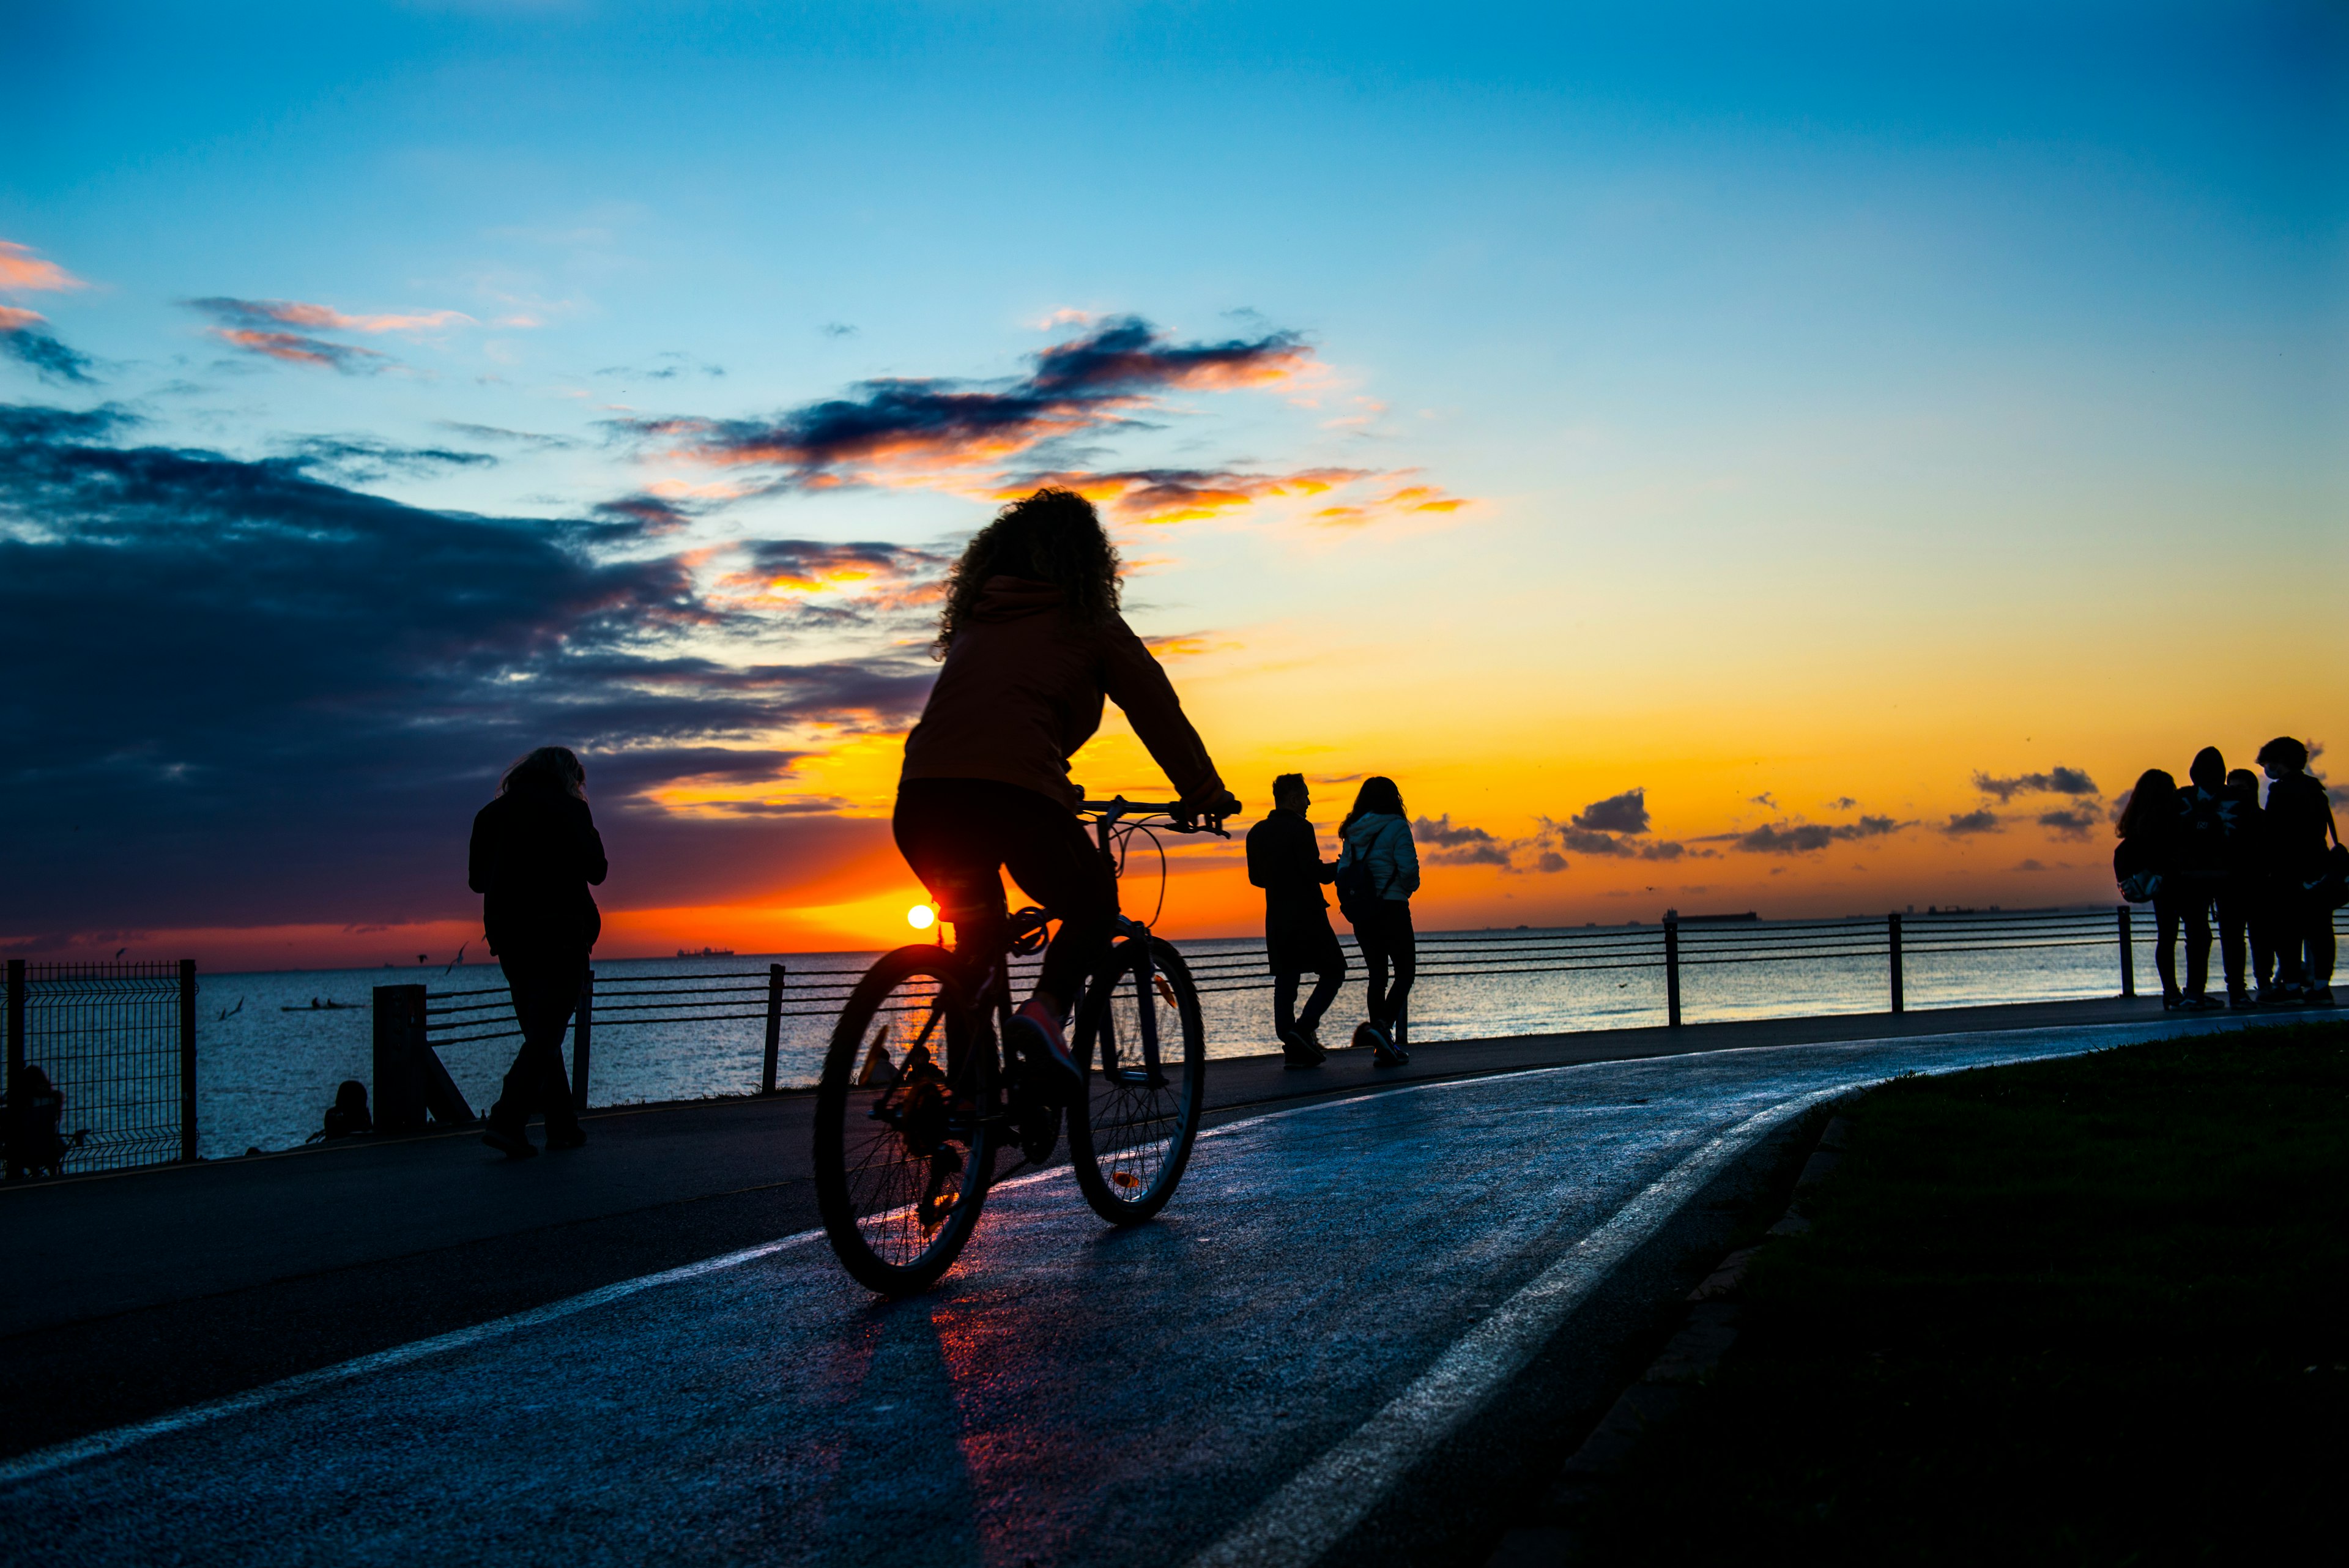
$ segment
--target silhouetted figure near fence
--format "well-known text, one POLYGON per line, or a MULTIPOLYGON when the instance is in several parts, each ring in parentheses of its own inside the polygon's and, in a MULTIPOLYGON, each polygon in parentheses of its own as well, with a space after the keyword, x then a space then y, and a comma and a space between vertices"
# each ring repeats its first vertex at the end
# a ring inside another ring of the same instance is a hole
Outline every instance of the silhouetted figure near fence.
POLYGON ((364 1135, 374 1131, 365 1084, 356 1080, 345 1080, 339 1085, 335 1100, 325 1113, 321 1130, 310 1136, 305 1143, 317 1143, 364 1135))
POLYGON ((2263 819, 2279 1001, 2333 1005, 2330 984, 2335 954, 2325 865, 2329 846, 2340 841, 2323 784, 2306 772, 2308 750, 2297 738, 2279 737, 2261 747, 2257 759, 2270 780, 2263 819))
MULTIPOLYGON (((2157 918, 2156 960, 2165 1010, 2187 1006, 2176 974, 2176 949, 2180 928, 2191 901, 2179 890, 2176 859, 2181 812, 2175 778, 2165 770, 2148 769, 2136 782, 2116 827, 2120 841, 2115 852, 2114 869, 2124 897, 2132 902, 2151 902, 2157 918)), ((2206 982, 2209 935, 2207 919, 2202 921, 2199 957, 2189 939, 2189 974, 2198 991, 2206 982)))
MULTIPOLYGON (((2221 931, 2226 931, 2226 907, 2230 901, 2240 912, 2244 934, 2248 940, 2248 965, 2243 971, 2244 984, 2252 990, 2256 1002, 2273 1002, 2274 948, 2272 914, 2269 907, 2267 871, 2269 857, 2257 774, 2250 769, 2231 769, 2225 783, 2237 805, 2238 820, 2241 826, 2240 857, 2221 898, 2221 931)), ((2228 973, 2236 972, 2230 957, 2228 973)))
POLYGON ((2230 1006, 2248 1009, 2253 1002, 2244 983, 2244 906, 2234 897, 2251 851, 2251 825, 2241 812, 2238 797, 2227 787, 2227 768, 2217 747, 2204 747, 2191 761, 2189 785, 2179 792, 2178 889, 2190 907, 2187 914, 2189 978, 2186 992, 2200 1006, 2209 961, 2210 915, 2215 909, 2230 1006), (2196 928, 2200 929, 2201 958, 2195 961, 2196 928))
POLYGON ((64 1097, 39 1063, 19 1068, 10 1087, 6 1110, 6 1165, 11 1172, 21 1168, 34 1175, 62 1175, 62 1158, 79 1139, 68 1139, 61 1131, 64 1097))
POLYGON ((605 881, 608 864, 585 794, 585 766, 566 747, 543 747, 529 753, 504 774, 498 796, 476 815, 471 845, 469 884, 484 897, 484 932, 505 973, 524 1041, 490 1111, 483 1141, 515 1158, 535 1155, 525 1127, 533 1112, 544 1112, 549 1147, 577 1147, 585 1142, 561 1055, 561 1044, 586 979, 590 951, 600 932, 600 915, 588 887, 605 881))
POLYGON ((1316 834, 1308 817, 1312 800, 1301 774, 1281 774, 1273 781, 1274 810, 1251 828, 1246 840, 1249 881, 1265 891, 1267 957, 1274 977, 1276 1025, 1288 1067, 1313 1067, 1327 1059, 1317 1035, 1318 1025, 1341 988, 1347 969, 1344 956, 1329 919, 1321 886, 1335 877, 1335 865, 1322 861, 1316 834), (1296 1012, 1297 992, 1303 972, 1314 972, 1317 981, 1301 1015, 1296 1012))
POLYGON ((1415 976, 1415 939, 1408 900, 1421 882, 1418 859, 1399 789, 1390 778, 1375 775, 1365 780, 1340 832, 1343 846, 1335 878, 1343 912, 1353 925, 1369 974, 1368 1021, 1356 1031, 1355 1044, 1371 1045, 1377 1065, 1398 1065, 1407 1062, 1407 999, 1415 976))

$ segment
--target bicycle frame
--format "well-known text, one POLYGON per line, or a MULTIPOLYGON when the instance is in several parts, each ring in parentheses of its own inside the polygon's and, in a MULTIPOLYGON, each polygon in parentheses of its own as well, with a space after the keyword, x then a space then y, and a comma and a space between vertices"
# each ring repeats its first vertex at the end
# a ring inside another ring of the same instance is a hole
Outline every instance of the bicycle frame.
MULTIPOLYGON (((1102 1065, 1104 1075, 1122 1084, 1155 1088, 1165 1086, 1156 1008, 1146 1003, 1159 979, 1149 942, 1149 924, 1117 911, 1113 918, 1113 940, 1121 938, 1136 946, 1135 977, 1142 1049, 1139 1065, 1102 1065)), ((1020 944, 1040 929, 1050 912, 1034 909, 1034 922, 1022 929, 1013 915, 1010 940, 1004 950, 990 955, 985 980, 975 1000, 982 1012, 992 1012, 997 1043, 1003 1039, 1013 1011, 1009 958, 1023 950, 1020 944)), ((1129 818, 1174 815, 1178 804, 1130 802, 1121 795, 1105 801, 1084 800, 1079 811, 1092 817, 1096 845, 1113 873, 1118 860, 1112 838, 1119 823, 1129 818)), ((1174 826, 1174 831, 1207 831, 1225 836, 1219 822, 1210 818, 1206 826, 1193 828, 1174 826)))

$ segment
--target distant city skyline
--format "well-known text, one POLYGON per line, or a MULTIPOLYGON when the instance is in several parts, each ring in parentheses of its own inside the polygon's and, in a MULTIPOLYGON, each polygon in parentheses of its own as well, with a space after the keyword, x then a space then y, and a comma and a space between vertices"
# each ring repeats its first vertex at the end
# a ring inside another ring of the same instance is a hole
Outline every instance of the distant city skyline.
MULTIPOLYGON (((901 940, 917 888, 886 832, 898 746, 929 685, 938 574, 997 503, 1047 482, 1094 496, 1128 559, 1128 618, 1159 649, 1227 781, 1257 814, 1277 772, 1306 773, 1326 835, 1365 773, 1394 775, 1421 826, 1423 927, 1651 921, 1665 909, 1784 915, 2111 899, 2111 810, 2137 774, 2216 742, 2240 766, 2271 735, 2349 736, 2338 626, 2349 580, 2349 21, 2325 5, 1657 8, 1179 5, 642 6, 453 3, 419 5, 17 8, 0 20, 12 88, 0 105, 0 951, 44 958, 158 946, 220 968, 447 959, 480 933, 463 836, 504 763, 542 742, 579 747, 613 860, 603 954, 862 948, 901 940)), ((1174 934, 1245 933, 1259 910, 1233 845, 1174 851, 1174 934)), ((1089 787, 1154 793, 1157 774, 1114 718, 1075 765, 1089 787)))

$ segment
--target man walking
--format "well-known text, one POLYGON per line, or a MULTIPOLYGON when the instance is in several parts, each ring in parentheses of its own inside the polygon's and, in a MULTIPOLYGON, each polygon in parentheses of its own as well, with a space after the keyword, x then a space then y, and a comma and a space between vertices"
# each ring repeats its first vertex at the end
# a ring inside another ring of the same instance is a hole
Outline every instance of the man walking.
POLYGON ((1246 842, 1250 883, 1265 889, 1267 956, 1275 979, 1276 1023, 1288 1068, 1318 1066, 1327 1057, 1315 1033, 1321 1018, 1337 995, 1347 973, 1344 957, 1329 919, 1321 886, 1333 878, 1336 867, 1321 860, 1316 832, 1307 817, 1312 801, 1301 774, 1279 774, 1273 783, 1275 809, 1250 829, 1246 842), (1313 971, 1317 980, 1301 1016, 1295 1012, 1297 991, 1303 972, 1313 971))

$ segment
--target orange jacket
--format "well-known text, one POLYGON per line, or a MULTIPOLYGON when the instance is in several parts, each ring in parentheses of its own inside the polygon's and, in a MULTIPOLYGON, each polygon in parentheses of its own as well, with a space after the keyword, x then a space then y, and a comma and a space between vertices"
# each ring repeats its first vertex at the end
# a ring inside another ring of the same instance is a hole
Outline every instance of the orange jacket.
POLYGON ((1069 779, 1070 758, 1099 729, 1105 697, 1116 701, 1185 803, 1210 801, 1224 793, 1221 779, 1161 666, 1121 618, 1099 627, 1072 626, 1061 608, 1062 590, 1057 586, 1001 575, 988 578, 968 620, 956 636, 920 721, 907 738, 901 778, 983 778, 1019 785, 1075 806, 1084 795, 1069 779))

